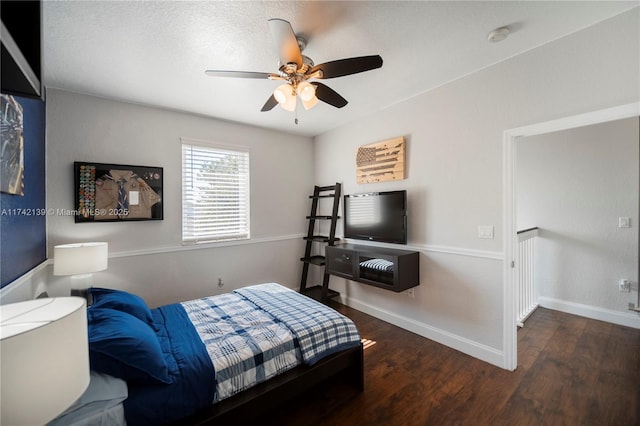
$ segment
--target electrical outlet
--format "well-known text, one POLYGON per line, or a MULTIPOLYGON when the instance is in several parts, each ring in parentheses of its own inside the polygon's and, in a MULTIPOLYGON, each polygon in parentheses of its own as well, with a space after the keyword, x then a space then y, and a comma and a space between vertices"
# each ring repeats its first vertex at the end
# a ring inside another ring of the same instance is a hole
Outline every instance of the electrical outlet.
POLYGON ((494 227, 491 225, 480 225, 482 226, 478 226, 478 238, 485 239, 493 239, 494 235, 494 227))
POLYGON ((631 226, 631 221, 630 217, 619 217, 619 222, 618 227, 621 228, 630 228, 631 226))
POLYGON ((630 292, 631 290, 631 288, 630 281, 626 279, 620 279, 618 284, 620 293, 621 292, 630 292))

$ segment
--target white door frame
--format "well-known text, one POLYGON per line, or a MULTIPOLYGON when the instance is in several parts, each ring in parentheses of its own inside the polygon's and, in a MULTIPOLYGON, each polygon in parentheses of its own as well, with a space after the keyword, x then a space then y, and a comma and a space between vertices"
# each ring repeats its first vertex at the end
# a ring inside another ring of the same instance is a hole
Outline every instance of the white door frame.
POLYGON ((549 121, 517 128, 505 130, 503 136, 503 230, 504 261, 503 270, 503 347, 504 363, 503 368, 510 370, 515 370, 517 366, 517 332, 516 319, 517 293, 515 287, 516 282, 515 267, 517 248, 516 207, 516 142, 523 137, 536 135, 628 118, 640 115, 640 101, 620 106, 549 121))

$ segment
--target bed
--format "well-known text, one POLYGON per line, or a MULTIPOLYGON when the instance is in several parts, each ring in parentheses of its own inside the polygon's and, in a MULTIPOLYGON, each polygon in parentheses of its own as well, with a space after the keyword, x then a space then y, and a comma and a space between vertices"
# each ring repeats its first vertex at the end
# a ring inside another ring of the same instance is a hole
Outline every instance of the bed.
POLYGON ((117 424, 115 418, 120 417, 130 425, 190 424, 197 425, 218 424, 222 421, 249 420, 264 411, 326 380, 345 379, 359 390, 363 390, 363 363, 360 337, 353 322, 330 308, 277 283, 265 283, 235 290, 230 293, 149 309, 139 296, 118 290, 91 288, 86 291, 89 306, 87 310, 92 381, 85 396, 51 424, 83 424, 84 419, 92 418, 93 425, 98 411, 109 419, 109 424, 117 424), (109 397, 107 392, 101 391, 98 403, 89 393, 107 388, 119 390, 109 397), (126 384, 126 396, 122 394, 122 383, 126 384), (100 382, 106 379, 113 382, 107 386, 100 382), (89 406, 101 406, 87 412, 89 406))

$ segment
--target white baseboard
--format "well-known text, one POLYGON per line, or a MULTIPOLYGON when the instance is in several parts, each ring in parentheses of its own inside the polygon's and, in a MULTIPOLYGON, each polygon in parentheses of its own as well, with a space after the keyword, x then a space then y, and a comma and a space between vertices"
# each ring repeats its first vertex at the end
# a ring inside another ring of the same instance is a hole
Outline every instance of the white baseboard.
POLYGON ((619 325, 640 329, 640 314, 629 312, 623 312, 565 301, 557 299, 545 297, 539 297, 538 301, 540 306, 546 308, 555 310, 597 320, 608 322, 619 325))
POLYGON ((437 342, 466 354, 505 369, 505 361, 503 351, 487 346, 471 340, 445 331, 429 325, 388 311, 382 310, 369 304, 360 301, 351 297, 341 297, 343 303, 358 310, 429 339, 437 342))

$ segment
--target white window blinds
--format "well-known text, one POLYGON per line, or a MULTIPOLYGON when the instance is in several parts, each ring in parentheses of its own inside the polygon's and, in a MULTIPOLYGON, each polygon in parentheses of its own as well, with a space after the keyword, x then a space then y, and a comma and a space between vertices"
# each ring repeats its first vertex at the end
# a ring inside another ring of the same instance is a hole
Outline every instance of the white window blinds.
POLYGON ((213 145, 199 144, 182 139, 182 185, 183 189, 182 202, 182 241, 188 243, 208 242, 226 240, 249 239, 249 181, 249 151, 217 147, 213 145))

